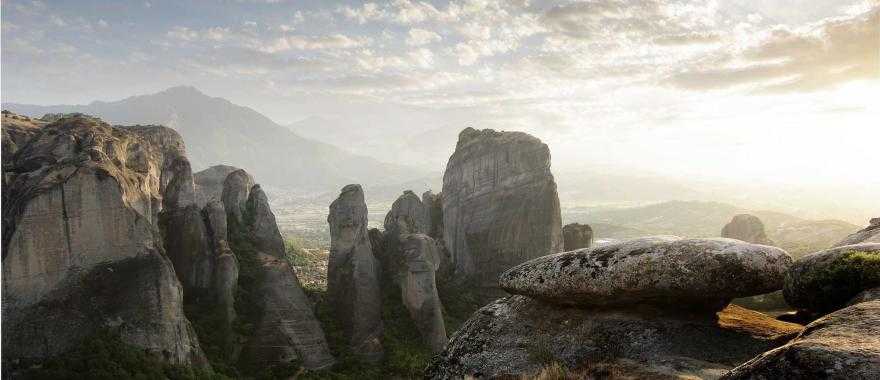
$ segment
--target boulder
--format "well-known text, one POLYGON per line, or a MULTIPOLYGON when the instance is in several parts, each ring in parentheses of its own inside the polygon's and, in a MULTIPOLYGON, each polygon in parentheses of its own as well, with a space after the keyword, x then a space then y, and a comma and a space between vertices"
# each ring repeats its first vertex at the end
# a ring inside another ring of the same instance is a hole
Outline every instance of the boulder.
POLYGON ((864 243, 833 248, 807 255, 794 263, 785 278, 783 293, 788 304, 794 307, 822 313, 830 312, 841 308, 862 291, 880 286, 880 243, 864 243))
MULTIPOLYGON (((221 200, 225 181, 228 175, 240 169, 229 165, 215 165, 194 174, 194 181, 196 189, 196 202, 200 207, 204 207, 208 202, 213 200, 217 201, 221 200)), ((249 182, 254 183, 253 178, 249 182)))
POLYGON ((195 335, 183 312, 183 293, 171 263, 164 255, 164 246, 156 223, 166 186, 173 176, 167 169, 184 154, 182 139, 174 130, 161 127, 114 128, 94 118, 70 117, 46 125, 17 151, 12 162, 4 162, 3 218, 4 222, 4 239, 2 268, 3 360, 44 359, 67 351, 89 336, 108 329, 118 332, 123 341, 160 355, 171 363, 203 365, 206 361, 195 335))
POLYGON ((722 228, 721 233, 722 237, 740 240, 751 243, 766 245, 775 245, 766 235, 764 225, 758 217, 748 214, 740 214, 734 216, 730 222, 722 228))
POLYGON ((872 218, 868 227, 850 235, 841 241, 834 245, 834 247, 864 243, 880 243, 880 218, 872 218))
POLYGON ((265 253, 281 258, 285 257, 285 245, 279 230, 277 226, 274 214, 270 208, 268 200, 260 185, 254 185, 251 189, 246 205, 248 213, 252 220, 250 226, 250 230, 252 234, 254 242, 259 250, 265 253))
POLYGON ((381 340, 382 334, 380 280, 380 266, 373 254, 367 230, 367 210, 361 185, 346 185, 341 191, 340 195, 329 207, 328 221, 331 237, 331 245, 328 266, 328 297, 354 352, 364 361, 373 362, 381 360, 383 353, 381 340))
POLYGON ((751 244, 731 239, 684 239, 672 236, 657 236, 637 239, 538 258, 519 265, 505 272, 500 279, 500 286, 509 293, 525 295, 556 303, 600 307, 623 307, 640 304, 702 308, 723 308, 731 299, 771 292, 781 288, 785 274, 791 264, 791 257, 784 251, 775 247, 751 244))
POLYGON ((443 308, 436 285, 436 272, 442 259, 441 253, 434 240, 425 234, 406 234, 400 236, 400 247, 404 264, 400 281, 401 297, 405 306, 427 344, 434 353, 440 352, 446 344, 447 338, 443 314, 443 308))
MULTIPOLYGON (((554 362, 569 368, 601 368, 603 364, 618 365, 623 362, 636 363, 637 371, 624 370, 616 374, 622 378, 637 377, 647 369, 666 375, 651 378, 716 378, 729 369, 744 362, 758 353, 780 346, 800 331, 801 326, 778 321, 766 315, 732 305, 716 314, 696 318, 690 315, 637 312, 624 310, 589 310, 546 303, 523 296, 512 296, 495 301, 477 311, 453 336, 442 353, 435 357, 426 370, 425 377, 433 379, 488 378, 527 378, 554 362)), ((605 378, 597 374, 587 373, 583 378, 605 378)))
POLYGON ((785 345, 762 354, 730 371, 721 378, 726 380, 745 379, 830 379, 865 380, 880 378, 880 301, 870 301, 857 304, 835 312, 808 324, 798 336, 785 345))
POLYGON ((589 247, 592 245, 593 235, 592 229, 589 225, 576 223, 571 223, 563 227, 564 251, 570 251, 589 247))
POLYGON ((487 298, 503 294, 497 287, 498 275, 508 268, 534 258, 561 251, 563 246, 560 208, 555 181, 550 170, 550 149, 537 138, 521 132, 499 132, 489 129, 479 131, 472 128, 466 128, 460 133, 456 148, 449 160, 444 174, 442 196, 443 237, 446 249, 450 252, 455 280, 473 283, 487 298))
MULTIPOLYGON (((233 218, 235 223, 243 223, 242 217, 246 209, 247 202, 251 188, 254 186, 254 180, 246 171, 239 169, 229 174, 224 181, 223 189, 221 199, 226 211, 227 215, 233 218)), ((227 222, 234 222, 229 220, 227 222)))
POLYGON ((261 271, 264 275, 258 296, 263 313, 257 326, 255 334, 249 341, 246 349, 248 360, 256 368, 288 362, 298 359, 302 360, 303 366, 309 369, 327 368, 336 362, 331 355, 320 325, 313 312, 312 306, 305 294, 293 270, 286 261, 271 255, 260 253, 258 259, 261 271))

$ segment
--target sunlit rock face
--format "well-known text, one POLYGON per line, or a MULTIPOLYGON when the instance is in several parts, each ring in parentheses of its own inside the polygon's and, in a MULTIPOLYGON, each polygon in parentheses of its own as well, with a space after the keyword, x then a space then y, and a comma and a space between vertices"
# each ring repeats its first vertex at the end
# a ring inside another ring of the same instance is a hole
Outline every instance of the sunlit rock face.
POLYGON ((851 306, 828 315, 807 325, 799 336, 780 348, 766 352, 739 366, 723 376, 724 380, 747 379, 822 378, 867 380, 880 378, 880 301, 868 301, 851 306))
MULTIPOLYGON (((166 189, 174 176, 170 169, 174 162, 184 158, 183 142, 174 130, 161 127, 112 127, 96 119, 87 117, 67 117, 42 127, 4 165, 3 329, 4 360, 19 358, 41 359, 64 352, 82 339, 105 329, 118 331, 123 340, 159 354, 170 362, 201 365, 206 362, 196 337, 183 313, 183 292, 171 263, 163 253, 164 245, 156 222, 166 189)), ((179 197, 171 202, 184 202, 192 195, 171 191, 179 197)))
POLYGON ((460 281, 471 281, 486 294, 501 294, 497 287, 498 275, 506 269, 533 258, 562 251, 563 245, 560 209, 556 186, 550 167, 550 152, 546 144, 527 134, 519 132, 498 132, 490 129, 482 130, 467 128, 460 133, 455 152, 450 158, 444 175, 442 195, 443 237, 446 249, 450 252, 455 278, 460 281))
POLYGON ((360 356, 362 360, 372 362, 381 360, 383 353, 381 340, 382 334, 380 280, 380 270, 379 261, 374 257, 367 230, 367 207, 364 200, 364 194, 360 185, 347 185, 342 189, 338 198, 330 205, 328 219, 331 237, 331 246, 328 267, 328 296, 348 338, 353 352, 360 356))
POLYGON ((576 223, 571 223, 563 227, 564 249, 565 251, 569 251, 583 248, 587 248, 592 245, 593 237, 593 230, 589 225, 576 223))
POLYGON ((730 222, 722 228, 721 235, 722 237, 741 240, 751 243, 767 245, 774 245, 774 242, 767 238, 764 226, 760 219, 755 216, 747 214, 740 214, 734 216, 730 222))

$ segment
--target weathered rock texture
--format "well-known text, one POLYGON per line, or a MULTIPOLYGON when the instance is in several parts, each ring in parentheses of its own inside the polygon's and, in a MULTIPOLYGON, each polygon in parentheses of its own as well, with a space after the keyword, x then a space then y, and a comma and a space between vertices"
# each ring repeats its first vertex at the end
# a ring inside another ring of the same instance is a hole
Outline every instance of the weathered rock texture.
POLYGON ((865 243, 838 247, 810 254, 795 262, 786 276, 783 292, 786 301, 791 306, 816 312, 830 312, 841 308, 860 292, 880 286, 880 243, 865 243))
POLYGON ((864 243, 880 243, 880 218, 874 218, 870 220, 870 225, 864 229, 850 235, 843 240, 834 245, 836 247, 864 243))
POLYGON ((279 230, 276 223, 275 217, 269 206, 268 199, 259 185, 255 185, 251 188, 246 207, 252 221, 250 227, 251 232, 258 249, 266 253, 276 257, 283 258, 285 254, 285 246, 279 230))
POLYGON ((3 218, 4 222, 3 271, 3 334, 4 360, 23 358, 40 359, 67 351, 82 339, 105 329, 117 330, 125 341, 160 354, 171 362, 185 364, 204 364, 205 360, 195 336, 183 313, 181 288, 171 264, 163 252, 163 245, 156 221, 170 177, 168 168, 184 155, 183 142, 174 130, 161 127, 114 128, 93 118, 64 118, 40 128, 14 155, 10 163, 4 162, 3 218))
MULTIPOLYGON (((756 354, 780 346, 799 331, 801 326, 777 321, 768 316, 735 306, 730 306, 717 314, 696 318, 689 315, 590 310, 554 305, 521 296, 512 296, 498 300, 476 312, 451 339, 445 350, 426 368, 426 377, 436 379, 458 379, 468 376, 485 378, 529 376, 550 363, 557 362, 569 368, 592 367, 629 361, 666 373, 667 377, 688 376, 703 378, 717 378, 727 370, 744 362, 756 354)), ((631 373, 618 373, 625 377, 631 373)))
POLYGON ((386 216, 384 223, 385 233, 391 237, 397 237, 402 234, 415 234, 413 233, 428 234, 430 231, 430 210, 414 192, 407 190, 393 203, 391 209, 386 216))
POLYGON ((734 216, 730 222, 722 228, 721 233, 722 237, 741 240, 751 243, 766 245, 775 245, 766 235, 764 225, 758 217, 748 214, 740 214, 734 216))
POLYGON ((560 207, 555 182, 551 172, 549 148, 538 139, 521 132, 499 132, 489 129, 479 131, 469 127, 460 133, 455 152, 450 158, 444 175, 442 197, 443 235, 446 249, 450 252, 456 280, 472 280, 477 287, 488 293, 498 294, 497 276, 506 269, 530 259, 561 251, 563 247, 560 207))
POLYGON ((570 251, 589 247, 592 245, 593 237, 593 233, 592 228, 588 225, 576 223, 572 223, 564 226, 563 229, 564 251, 570 251))
POLYGON ((229 174, 224 181, 223 189, 221 195, 221 199, 227 213, 228 217, 233 218, 236 223, 243 223, 243 215, 246 210, 247 202, 251 189, 254 185, 254 180, 246 171, 239 169, 229 174))
POLYGON ((436 273, 442 259, 440 250, 433 239, 423 234, 406 234, 400 236, 400 247, 404 264, 400 283, 402 300, 409 313, 429 347, 436 353, 441 351, 447 342, 447 338, 443 314, 443 308, 436 285, 436 273))
POLYGON ((745 379, 832 379, 863 380, 880 378, 880 301, 872 301, 857 304, 830 314, 807 325, 799 335, 786 345, 767 352, 737 367, 724 376, 724 380, 745 379))
POLYGON ((382 359, 383 353, 381 341, 382 334, 380 280, 380 271, 379 262, 373 255, 367 231, 367 210, 361 185, 347 185, 342 189, 338 198, 330 205, 328 219, 331 237, 331 246, 328 267, 328 296, 348 338, 353 351, 366 361, 377 361, 382 359))
POLYGON ((560 304, 614 307, 647 304, 680 307, 692 306, 697 307, 722 308, 733 298, 767 293, 781 288, 785 274, 791 264, 791 257, 784 251, 775 247, 751 244, 731 239, 683 239, 671 236, 658 236, 631 240, 592 248, 546 256, 523 263, 505 272, 500 279, 501 287, 511 293, 524 295, 560 304))
POLYGON ((258 258, 264 277, 259 293, 263 314, 254 336, 248 343, 248 361, 258 369, 262 365, 288 362, 300 358, 306 368, 315 369, 330 367, 335 361, 329 351, 321 326, 314 316, 310 302, 303 291, 293 270, 286 261, 271 255, 259 253, 258 258))
POLYGON ((870 289, 863 291, 859 293, 848 301, 846 306, 851 306, 859 303, 871 301, 880 300, 880 287, 870 289))

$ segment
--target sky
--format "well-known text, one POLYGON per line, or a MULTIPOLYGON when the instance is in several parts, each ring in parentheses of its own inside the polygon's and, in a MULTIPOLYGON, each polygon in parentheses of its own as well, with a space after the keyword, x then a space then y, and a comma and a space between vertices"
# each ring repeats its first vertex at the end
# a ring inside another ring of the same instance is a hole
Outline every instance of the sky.
MULTIPOLYGON (((694 1, 646 0, 541 1, 505 0, 353 2, 264 0, 138 1, 2 1, 2 101, 41 104, 85 103, 159 91, 175 85, 192 85, 205 92, 254 109, 285 125, 311 116, 387 121, 387 128, 472 127, 528 131, 550 144, 555 169, 570 170, 593 167, 735 183, 839 188, 880 189, 880 175, 876 172, 880 122, 880 0, 768 0, 694 1)), ((363 128, 384 128, 373 121, 363 128)))

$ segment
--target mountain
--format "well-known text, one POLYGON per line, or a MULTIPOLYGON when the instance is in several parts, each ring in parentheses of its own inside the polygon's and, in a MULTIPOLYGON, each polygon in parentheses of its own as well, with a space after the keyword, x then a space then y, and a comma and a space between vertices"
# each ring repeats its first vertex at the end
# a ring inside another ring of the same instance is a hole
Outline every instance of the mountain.
MULTIPOLYGON (((304 192, 320 192, 335 191, 349 183, 379 183, 388 184, 412 180, 422 176, 423 172, 406 166, 384 163, 372 158, 355 154, 332 145, 305 138, 278 124, 252 109, 234 104, 222 98, 208 96, 192 87, 180 86, 154 94, 135 96, 112 102, 93 102, 87 105, 62 105, 46 106, 6 103, 2 107, 17 113, 39 117, 47 113, 60 113, 79 112, 96 116, 115 124, 156 124, 168 126, 178 131, 184 139, 195 171, 217 164, 225 164, 245 168, 259 181, 268 185, 304 192)), ((348 139, 346 145, 358 140, 348 139)))

